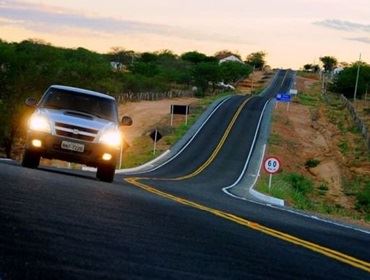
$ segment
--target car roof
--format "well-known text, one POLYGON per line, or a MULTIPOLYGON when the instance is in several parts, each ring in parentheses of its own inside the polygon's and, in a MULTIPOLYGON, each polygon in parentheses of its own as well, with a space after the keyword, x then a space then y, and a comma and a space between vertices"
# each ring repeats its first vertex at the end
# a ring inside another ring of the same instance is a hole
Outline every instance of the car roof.
POLYGON ((79 93, 96 96, 98 97, 105 98, 113 100, 115 100, 115 98, 109 95, 98 92, 80 88, 68 86, 58 85, 51 85, 50 88, 59 89, 74 92, 79 93))

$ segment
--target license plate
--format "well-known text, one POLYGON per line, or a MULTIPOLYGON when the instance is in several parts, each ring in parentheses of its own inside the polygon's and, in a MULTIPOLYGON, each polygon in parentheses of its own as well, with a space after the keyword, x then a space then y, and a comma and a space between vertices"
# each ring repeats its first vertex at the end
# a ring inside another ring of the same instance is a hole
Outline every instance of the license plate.
POLYGON ((73 151, 80 152, 84 152, 84 144, 82 144, 66 141, 62 141, 61 146, 62 149, 73 151))

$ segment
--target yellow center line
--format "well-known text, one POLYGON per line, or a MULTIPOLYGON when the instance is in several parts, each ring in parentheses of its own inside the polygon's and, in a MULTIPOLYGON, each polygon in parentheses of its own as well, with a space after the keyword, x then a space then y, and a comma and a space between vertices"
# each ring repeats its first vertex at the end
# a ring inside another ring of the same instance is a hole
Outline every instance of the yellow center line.
MULTIPOLYGON (((207 161, 202 164, 199 168, 190 174, 176 178, 146 178, 142 177, 138 178, 127 178, 124 180, 133 185, 146 191, 176 202, 180 204, 213 214, 214 215, 225 219, 246 227, 288 242, 305 248, 341 262, 363 270, 369 272, 370 272, 370 263, 353 257, 340 252, 288 234, 259 224, 221 210, 211 208, 189 200, 161 191, 149 185, 140 182, 137 180, 147 179, 154 180, 177 181, 188 179, 193 177, 199 174, 212 163, 221 149, 230 133, 231 130, 245 105, 250 99, 246 99, 238 108, 219 143, 207 161)), ((283 85, 284 80, 286 79, 287 74, 286 72, 281 85, 283 85)))
POLYGON ((128 178, 124 180, 133 185, 146 191, 176 202, 180 204, 213 214, 214 215, 225 219, 243 226, 263 233, 288 242, 305 248, 341 262, 363 270, 370 273, 370 263, 345 254, 340 252, 314 243, 285 233, 259 224, 221 210, 211 208, 195 202, 170 194, 159 190, 146 184, 138 182, 139 178, 128 178))
POLYGON ((159 181, 179 181, 191 178, 196 176, 206 169, 214 160, 220 151, 223 146, 233 127, 242 110, 250 99, 252 98, 248 98, 239 105, 238 109, 235 113, 218 144, 208 159, 200 166, 194 171, 191 173, 180 177, 172 178, 153 178, 141 177, 141 179, 149 179, 159 181))
POLYGON ((251 98, 248 98, 241 104, 236 112, 233 117, 221 139, 215 149, 210 156, 198 169, 191 173, 182 177, 172 178, 169 180, 178 181, 188 179, 194 177, 199 174, 211 164, 214 160, 223 146, 225 142, 231 131, 231 130, 240 114, 242 110, 247 103, 247 102, 251 100, 251 98))

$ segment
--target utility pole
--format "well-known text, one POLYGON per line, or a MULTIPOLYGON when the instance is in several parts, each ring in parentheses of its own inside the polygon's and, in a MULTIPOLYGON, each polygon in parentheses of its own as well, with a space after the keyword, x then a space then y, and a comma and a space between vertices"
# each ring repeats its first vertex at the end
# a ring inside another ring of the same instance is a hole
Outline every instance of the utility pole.
POLYGON ((359 75, 360 71, 361 59, 361 54, 360 52, 359 58, 357 72, 356 81, 354 93, 354 106, 356 109, 356 98, 358 86, 359 75))
POLYGON ((324 70, 322 73, 322 95, 326 94, 326 77, 325 73, 326 74, 324 70))

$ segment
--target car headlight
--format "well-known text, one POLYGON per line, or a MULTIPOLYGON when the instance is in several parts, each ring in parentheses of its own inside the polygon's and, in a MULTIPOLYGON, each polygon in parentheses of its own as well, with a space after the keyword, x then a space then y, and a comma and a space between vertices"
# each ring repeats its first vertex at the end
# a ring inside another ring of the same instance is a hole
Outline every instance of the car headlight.
POLYGON ((121 140, 122 136, 120 132, 117 130, 111 130, 104 132, 100 138, 100 143, 106 144, 110 146, 120 146, 121 144, 121 140))
POLYGON ((32 130, 44 132, 50 133, 51 131, 50 123, 49 122, 47 118, 37 114, 34 114, 30 119, 29 124, 29 128, 32 130))

